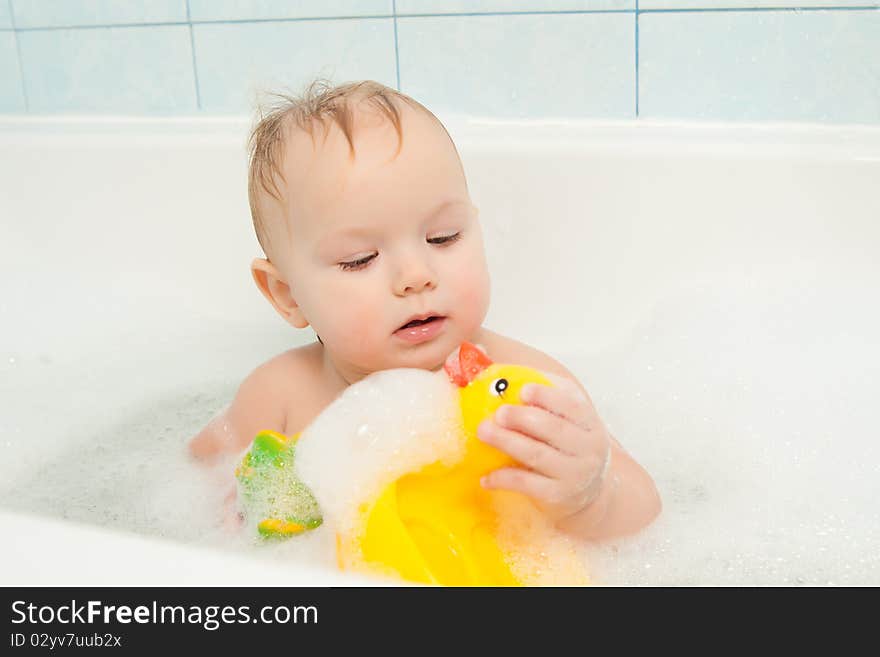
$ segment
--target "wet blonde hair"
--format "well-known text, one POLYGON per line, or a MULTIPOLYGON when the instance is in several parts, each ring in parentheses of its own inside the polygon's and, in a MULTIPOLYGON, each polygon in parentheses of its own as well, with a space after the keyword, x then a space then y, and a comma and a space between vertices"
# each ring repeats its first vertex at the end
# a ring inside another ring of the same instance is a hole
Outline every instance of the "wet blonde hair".
POLYGON ((257 238, 264 252, 269 256, 267 222, 260 210, 259 197, 263 191, 283 204, 283 193, 279 185, 279 180, 287 184, 282 170, 285 140, 291 128, 298 128, 308 133, 314 142, 316 125, 323 128, 325 138, 333 122, 339 127, 348 141, 350 159, 354 159, 355 151, 352 137, 354 120, 352 105, 354 100, 364 101, 376 108, 393 124, 398 136, 397 157, 403 145, 403 136, 400 111, 395 101, 403 101, 427 113, 446 129, 432 112, 410 97, 396 90, 371 80, 353 82, 332 86, 329 81, 319 78, 310 83, 299 97, 276 92, 270 94, 273 102, 258 109, 258 119, 251 131, 248 142, 249 161, 248 192, 251 214, 257 238))

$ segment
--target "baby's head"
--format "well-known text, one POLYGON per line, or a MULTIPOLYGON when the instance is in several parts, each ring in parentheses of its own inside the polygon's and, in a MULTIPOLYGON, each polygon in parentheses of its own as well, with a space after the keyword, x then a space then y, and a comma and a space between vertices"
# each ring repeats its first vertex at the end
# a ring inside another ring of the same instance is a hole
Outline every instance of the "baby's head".
POLYGON ((402 367, 437 369, 462 341, 476 341, 489 304, 489 280, 477 210, 471 202, 463 168, 455 146, 440 121, 420 103, 372 80, 333 87, 317 80, 301 98, 288 98, 263 116, 252 132, 250 143, 249 197, 256 234, 266 256, 253 261, 252 272, 258 287, 283 318, 295 327, 313 326, 335 368, 350 382, 378 370, 402 367), (427 313, 444 317, 434 338, 416 343, 405 340, 397 330, 414 317, 427 313))

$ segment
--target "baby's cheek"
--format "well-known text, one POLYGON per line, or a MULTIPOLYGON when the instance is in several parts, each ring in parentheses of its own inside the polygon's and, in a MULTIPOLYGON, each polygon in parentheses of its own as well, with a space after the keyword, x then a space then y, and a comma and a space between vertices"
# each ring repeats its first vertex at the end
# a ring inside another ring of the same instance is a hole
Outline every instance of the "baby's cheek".
POLYGON ((359 330, 368 335, 374 334, 385 328, 385 321, 381 305, 378 300, 366 301, 367 297, 365 296, 351 302, 350 313, 359 330))
POLYGON ((455 295, 459 305, 459 310, 474 315, 480 315, 478 322, 482 321, 482 317, 488 308, 490 284, 487 270, 478 263, 471 261, 466 265, 459 268, 450 273, 452 285, 456 291, 455 295))
POLYGON ((339 302, 338 309, 339 314, 334 323, 336 330, 342 333, 341 337, 354 358, 361 356, 369 356, 376 348, 376 343, 389 337, 393 329, 389 326, 380 303, 366 294, 351 297, 339 302))

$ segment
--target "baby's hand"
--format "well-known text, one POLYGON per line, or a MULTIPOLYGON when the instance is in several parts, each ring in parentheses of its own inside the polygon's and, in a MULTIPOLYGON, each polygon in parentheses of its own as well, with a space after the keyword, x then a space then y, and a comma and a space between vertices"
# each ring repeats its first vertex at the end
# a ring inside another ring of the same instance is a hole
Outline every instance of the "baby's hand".
POLYGON ((519 491, 534 499, 553 520, 557 521, 582 511, 598 497, 610 461, 611 439, 590 399, 569 379, 544 373, 556 385, 525 384, 519 393, 524 405, 502 405, 491 418, 478 426, 478 438, 506 453, 525 466, 497 469, 482 479, 483 487, 519 491))

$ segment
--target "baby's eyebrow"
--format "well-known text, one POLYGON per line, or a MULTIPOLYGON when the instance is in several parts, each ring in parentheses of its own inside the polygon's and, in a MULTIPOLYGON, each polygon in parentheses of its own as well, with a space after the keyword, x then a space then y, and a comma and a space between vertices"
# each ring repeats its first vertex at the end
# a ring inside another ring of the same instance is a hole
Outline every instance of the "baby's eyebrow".
POLYGON ((444 211, 458 205, 471 205, 469 202, 463 199, 453 199, 442 202, 436 208, 427 214, 426 221, 438 215, 444 211))
POLYGON ((352 237, 369 236, 373 231, 365 227, 359 226, 354 226, 330 233, 322 239, 322 243, 335 241, 345 237, 352 237))
POLYGON ((368 237, 373 231, 365 227, 359 226, 352 226, 347 228, 329 233, 322 237, 317 243, 316 248, 318 252, 323 253, 329 257, 334 251, 339 242, 345 238, 350 237, 356 238, 361 236, 368 237))
MULTIPOLYGON (((320 240, 318 247, 327 246, 331 243, 347 237, 357 237, 368 236, 374 231, 367 227, 354 225, 329 233, 320 240)), ((471 205, 468 201, 461 199, 451 199, 443 202, 427 214, 425 221, 432 219, 448 209, 460 205, 471 205)))

